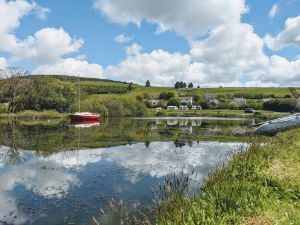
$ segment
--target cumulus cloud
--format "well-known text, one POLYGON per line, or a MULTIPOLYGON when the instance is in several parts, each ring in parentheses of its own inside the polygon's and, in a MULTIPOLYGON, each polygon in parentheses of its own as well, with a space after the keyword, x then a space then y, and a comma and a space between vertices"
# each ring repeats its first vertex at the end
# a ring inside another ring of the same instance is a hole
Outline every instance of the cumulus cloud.
POLYGON ((267 66, 268 60, 263 51, 263 47, 264 43, 262 39, 255 34, 251 25, 238 23, 231 26, 221 26, 213 30, 208 38, 201 41, 195 41, 191 43, 191 47, 190 54, 193 60, 201 63, 196 64, 199 71, 199 65, 201 68, 201 72, 199 77, 197 73, 192 73, 192 80, 198 80, 207 83, 214 83, 217 81, 221 81, 225 83, 237 82, 243 75, 254 76, 254 72, 267 66), (206 76, 202 76, 204 72, 206 76))
POLYGON ((0 34, 5 33, 12 31, 20 25, 20 19, 24 16, 37 9, 37 8, 42 9, 44 9, 35 3, 30 3, 27 1, 22 0, 10 1, 4 0, 0 0, 0 15, 1 19, 0 28, 0 34))
POLYGON ((185 1, 179 0, 163 0, 165 1, 155 0, 151 1, 145 0, 125 0, 121 1, 117 0, 94 0, 94 7, 113 22, 125 25, 129 23, 133 23, 140 27, 143 21, 151 23, 158 24, 157 31, 162 32, 171 30, 176 32, 181 35, 191 38, 197 37, 205 34, 209 30, 222 24, 229 24, 240 20, 240 16, 247 11, 247 8, 244 0, 230 0, 232 1, 220 0, 217 1, 213 0, 202 1, 196 0, 185 1))
POLYGON ((189 55, 184 55, 180 53, 171 53, 161 50, 155 50, 149 53, 145 53, 141 52, 141 48, 138 44, 134 44, 126 49, 128 57, 118 65, 113 65, 106 68, 105 73, 106 75, 118 80, 132 80, 136 82, 143 83, 148 79, 152 81, 153 84, 162 85, 168 85, 179 79, 183 78, 186 74, 190 61, 189 55))
POLYGON ((285 23, 285 29, 280 32, 274 37, 267 35, 265 38, 265 42, 268 48, 275 51, 280 50, 290 45, 294 45, 298 47, 300 47, 300 31, 299 33, 300 27, 300 14, 299 16, 292 18, 288 18, 285 23))
POLYGON ((40 18, 45 18, 46 14, 49 10, 42 7, 34 2, 30 3, 27 1, 22 0, 12 1, 0 0, 0 15, 1 19, 0 28, 0 50, 11 54, 14 61, 24 60, 31 60, 39 64, 47 64, 56 62, 64 55, 75 52, 82 46, 84 40, 71 38, 69 34, 62 28, 58 29, 52 28, 45 28, 38 31, 32 36, 27 37, 25 40, 21 40, 16 37, 15 32, 20 25, 21 18, 30 13, 36 12, 40 18))
POLYGON ((279 10, 279 8, 277 4, 274 4, 269 12, 268 16, 271 18, 274 18, 277 14, 279 10))
POLYGON ((300 84, 300 59, 297 59, 293 61, 289 61, 286 59, 282 57, 275 55, 273 55, 270 59, 270 64, 268 68, 268 72, 267 75, 262 77, 263 80, 267 82, 273 82, 279 85, 288 86, 299 86, 300 84))
MULTIPOLYGON (((36 64, 37 66, 33 73, 46 74, 66 74, 96 77, 100 78, 103 77, 102 68, 100 65, 88 63, 81 55, 73 59, 71 58, 64 58, 69 54, 78 52, 84 43, 83 39, 72 38, 63 28, 53 28, 49 27, 38 30, 35 34, 29 36, 22 40, 17 37, 15 33, 20 24, 21 19, 25 16, 30 14, 34 14, 41 19, 45 19, 50 10, 42 7, 35 2, 31 2, 23 0, 10 1, 4 0, 0 0, 0 16, 1 20, 0 27, 0 50, 9 54, 8 62, 16 63, 24 60, 36 64)), ((4 67, 7 66, 7 60, 3 58, 0 58, 0 67, 4 67)))
POLYGON ((112 76, 117 79, 124 80, 128 80, 132 79, 137 82, 144 83, 147 79, 151 80, 153 84, 168 85, 172 85, 178 80, 188 80, 202 85, 209 86, 227 85, 234 86, 247 85, 243 79, 247 75, 249 80, 254 81, 261 86, 265 84, 259 83, 260 75, 268 73, 269 58, 264 54, 263 50, 264 42, 259 36, 255 34, 251 25, 247 24, 236 23, 231 26, 220 26, 211 31, 208 37, 200 41, 194 41, 190 42, 191 48, 189 54, 173 53, 167 52, 163 50, 155 50, 149 53, 142 52, 142 47, 136 44, 134 44, 126 48, 127 58, 115 66, 110 66, 105 70, 106 76, 112 76))
POLYGON ((0 57, 0 69, 3 69, 7 67, 8 65, 6 59, 2 57, 0 57))
POLYGON ((84 60, 81 60, 72 58, 68 58, 60 61, 54 64, 47 65, 43 65, 36 68, 33 72, 33 74, 47 74, 62 75, 60 74, 67 75, 81 75, 79 76, 83 77, 104 78, 103 71, 103 67, 97 64, 91 64, 84 60))
POLYGON ((16 48, 14 54, 16 58, 27 59, 37 62, 39 64, 47 64, 54 63, 60 60, 62 56, 71 53, 77 52, 81 48, 84 43, 82 39, 77 39, 71 38, 69 34, 65 32, 63 28, 58 29, 52 28, 45 28, 36 32, 33 36, 29 36, 23 43, 24 48, 16 48))
MULTIPOLYGON (((265 54, 264 49, 265 44, 274 49, 281 48, 291 43, 299 45, 299 23, 298 18, 291 18, 287 20, 285 29, 275 38, 268 36, 264 39, 258 36, 250 24, 242 23, 240 19, 243 13, 248 12, 244 1, 209 1, 204 3, 200 1, 177 1, 151 2, 144 0, 126 0, 121 2, 114 0, 95 0, 94 6, 105 16, 115 23, 123 24, 134 23, 140 27, 143 21, 157 25, 157 31, 162 32, 172 30, 185 37, 191 45, 190 54, 172 53, 160 49, 149 52, 142 52, 142 47, 134 44, 125 49, 127 57, 117 65, 112 65, 105 69, 105 74, 119 80, 133 80, 139 83, 144 83, 148 78, 153 84, 172 85, 178 80, 188 80, 206 86, 222 85, 227 86, 275 86, 279 85, 290 86, 289 79, 297 79, 297 60, 290 61, 275 55, 271 58, 265 54), (289 67, 289 76, 277 80, 276 68, 279 64, 285 67, 289 67)), ((274 17, 279 11, 278 5, 274 5, 270 13, 270 17, 274 17)))
POLYGON ((126 36, 125 34, 119 34, 121 35, 117 35, 114 39, 116 42, 120 43, 124 43, 131 42, 133 39, 134 38, 130 36, 126 36))

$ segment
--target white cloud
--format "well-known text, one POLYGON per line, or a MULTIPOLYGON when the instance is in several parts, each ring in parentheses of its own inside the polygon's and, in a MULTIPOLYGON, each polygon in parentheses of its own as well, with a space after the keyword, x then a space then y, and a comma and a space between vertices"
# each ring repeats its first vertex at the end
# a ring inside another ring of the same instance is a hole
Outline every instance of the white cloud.
POLYGON ((279 11, 279 9, 278 4, 274 4, 269 12, 269 14, 268 14, 270 18, 274 18, 277 14, 279 11))
POLYGON ((30 2, 22 0, 10 1, 4 0, 0 0, 0 16, 1 20, 0 27, 0 34, 5 33, 11 32, 12 31, 20 25, 20 19, 24 16, 28 14, 32 11, 37 7, 37 4, 33 3, 28 3, 30 2))
POLYGON ((7 67, 8 65, 6 59, 2 57, 0 57, 0 69, 3 69, 7 67))
POLYGON ((274 55, 270 59, 270 64, 268 68, 268 71, 267 75, 262 77, 261 79, 266 82, 272 82, 278 84, 276 85, 291 86, 299 86, 300 84, 300 59, 296 59, 295 61, 289 61, 286 59, 282 57, 274 55))
POLYGON ((14 58, 19 59, 28 59, 37 63, 38 64, 48 64, 58 62, 62 56, 72 53, 77 52, 81 48, 84 43, 82 39, 77 39, 71 38, 69 34, 65 32, 63 28, 58 29, 52 28, 45 28, 36 32, 33 36, 29 36, 21 45, 13 51, 14 55, 14 58))
POLYGON ((84 40, 71 38, 69 34, 62 28, 58 29, 52 28, 45 28, 38 31, 32 36, 29 36, 23 40, 18 39, 15 34, 16 29, 20 26, 20 20, 25 16, 31 13, 36 13, 41 18, 45 18, 46 13, 50 11, 42 7, 34 2, 30 3, 27 1, 22 0, 12 1, 0 0, 0 16, 1 20, 0 27, 0 50, 8 53, 12 55, 12 61, 28 60, 36 62, 38 64, 45 64, 54 63, 60 59, 64 55, 78 51, 84 40))
POLYGON ((113 39, 117 42, 120 43, 124 43, 131 42, 133 39, 134 38, 130 36, 126 36, 125 34, 121 34, 117 36, 113 39))
POLYGON ((300 47, 300 14, 299 16, 292 18, 288 18, 285 23, 285 29, 283 30, 274 37, 267 35, 265 38, 265 42, 268 48, 275 51, 280 50, 290 45, 294 45, 298 47, 300 47))
POLYGON ((47 15, 50 11, 50 9, 42 7, 35 2, 32 3, 32 4, 35 10, 34 11, 37 17, 42 20, 46 20, 47 19, 47 15))
POLYGON ((139 45, 135 43, 134 43, 130 46, 125 48, 125 49, 127 56, 132 56, 140 54, 142 50, 142 46, 139 45))
POLYGON ((200 41, 195 41, 191 43, 191 48, 190 53, 194 61, 202 63, 197 67, 201 66, 201 72, 199 77, 197 73, 192 73, 190 79, 200 81, 207 84, 211 83, 213 84, 219 81, 226 83, 239 82, 240 78, 244 75, 252 76, 253 80, 255 71, 265 68, 268 64, 268 60, 263 51, 264 41, 255 34, 251 25, 238 23, 232 26, 221 26, 213 30, 207 39, 200 41))
POLYGON ((152 51, 151 53, 142 53, 140 45, 133 44, 132 46, 126 49, 128 57, 118 65, 114 65, 107 67, 104 74, 118 80, 125 80, 130 81, 132 80, 139 83, 144 83, 148 78, 153 84, 162 85, 168 85, 185 76, 190 62, 190 56, 177 53, 173 54, 162 50, 161 49, 152 51))
POLYGON ((79 75, 83 77, 103 78, 103 70, 101 65, 95 64, 91 64, 84 60, 82 60, 71 58, 66 58, 68 59, 63 59, 58 62, 54 64, 47 65, 43 65, 36 68, 33 72, 33 74, 53 74, 62 75, 60 74, 67 75, 79 75))
POLYGON ((229 24, 240 20, 240 16, 247 11, 244 0, 233 0, 229 1, 225 0, 209 0, 205 1, 193 0, 186 1, 178 0, 163 0, 165 1, 155 0, 150 1, 146 0, 125 0, 121 1, 117 0, 94 0, 94 7, 113 22, 125 25, 129 23, 133 23, 140 27, 143 20, 158 25, 157 30, 161 32, 172 30, 181 35, 191 38, 197 37, 203 35, 211 29, 222 24, 229 24))
MULTIPOLYGON (((24 60, 38 65, 37 66, 33 73, 48 74, 68 74, 102 78, 103 76, 102 67, 97 64, 90 64, 85 60, 85 56, 79 55, 74 58, 63 58, 69 54, 78 52, 84 43, 83 39, 72 38, 63 28, 51 28, 49 27, 39 30, 33 35, 21 40, 15 35, 15 31, 20 25, 20 21, 23 17, 32 13, 41 19, 46 19, 46 15, 50 10, 42 7, 33 1, 30 3, 24 0, 10 1, 4 0, 0 0, 0 18, 3 18, 0 24, 0 51, 2 51, 10 54, 9 62, 16 63, 24 60)), ((0 58, 0 67, 3 67, 7 65, 7 60, 0 58)))
POLYGON ((112 76, 116 79, 123 80, 131 80, 143 84, 148 78, 153 84, 168 85, 173 85, 178 80, 184 80, 193 82, 202 86, 216 86, 221 85, 234 86, 247 85, 243 79, 246 75, 251 82, 259 83, 261 85, 271 85, 259 82, 260 75, 268 73, 269 58, 264 54, 263 49, 264 43, 262 39, 255 34, 251 25, 238 23, 231 26, 220 26, 211 31, 209 37, 203 40, 191 42, 191 49, 189 54, 171 53, 161 50, 155 50, 149 53, 142 52, 141 46, 134 44, 126 48, 127 58, 117 65, 108 67, 105 71, 106 76, 112 76))

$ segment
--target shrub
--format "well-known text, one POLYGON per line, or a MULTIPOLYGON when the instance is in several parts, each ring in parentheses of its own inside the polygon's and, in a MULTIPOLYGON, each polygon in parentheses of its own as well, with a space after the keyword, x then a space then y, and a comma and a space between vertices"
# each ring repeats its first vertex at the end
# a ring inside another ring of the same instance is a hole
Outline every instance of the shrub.
POLYGON ((202 107, 202 109, 206 110, 204 109, 209 109, 210 107, 210 105, 208 101, 206 100, 201 100, 197 103, 202 107))
POLYGON ((82 110, 86 111, 90 111, 95 113, 99 113, 104 116, 117 117, 138 116, 143 116, 147 114, 147 109, 145 105, 145 104, 132 98, 128 98, 122 97, 119 98, 113 97, 102 99, 98 97, 100 96, 92 96, 82 102, 82 110))
POLYGON ((0 113, 7 113, 8 110, 8 106, 4 104, 0 104, 0 113))
POLYGON ((180 104, 180 102, 178 98, 174 97, 170 99, 169 99, 168 103, 169 107, 171 105, 175 106, 179 106, 180 104))
POLYGON ((276 111, 281 112, 290 112, 295 110, 296 108, 296 100, 294 99, 275 99, 263 103, 263 109, 268 110, 276 111))
POLYGON ((164 100, 168 100, 174 97, 175 93, 174 95, 174 92, 163 92, 159 94, 159 99, 164 100))

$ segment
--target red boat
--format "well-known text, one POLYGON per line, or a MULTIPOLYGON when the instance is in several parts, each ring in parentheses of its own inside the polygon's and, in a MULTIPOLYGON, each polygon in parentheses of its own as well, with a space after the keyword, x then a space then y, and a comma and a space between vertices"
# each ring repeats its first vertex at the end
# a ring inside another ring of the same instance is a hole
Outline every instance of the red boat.
POLYGON ((79 112, 77 112, 73 114, 70 115, 71 122, 74 123, 82 123, 86 121, 98 121, 100 117, 100 115, 98 114, 87 112, 80 112, 80 81, 80 77, 78 74, 78 82, 79 86, 78 95, 79 95, 78 100, 79 112))
POLYGON ((70 115, 70 118, 72 122, 89 121, 98 121, 100 117, 100 116, 101 115, 87 112, 77 112, 75 113, 70 115))

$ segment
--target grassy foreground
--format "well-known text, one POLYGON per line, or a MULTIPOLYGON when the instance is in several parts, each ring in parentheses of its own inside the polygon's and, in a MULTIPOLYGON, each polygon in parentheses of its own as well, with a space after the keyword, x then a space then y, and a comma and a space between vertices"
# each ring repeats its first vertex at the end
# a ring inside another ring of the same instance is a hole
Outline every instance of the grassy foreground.
POLYGON ((244 225, 257 224, 300 224, 300 129, 295 129, 268 139, 262 137, 254 140, 248 152, 243 152, 233 157, 231 161, 223 167, 211 173, 202 188, 200 194, 193 197, 185 197, 182 191, 175 192, 165 199, 158 207, 158 219, 157 224, 164 225, 178 224, 182 225, 187 224, 240 224, 244 225), (263 146, 258 144, 264 142, 263 146))

